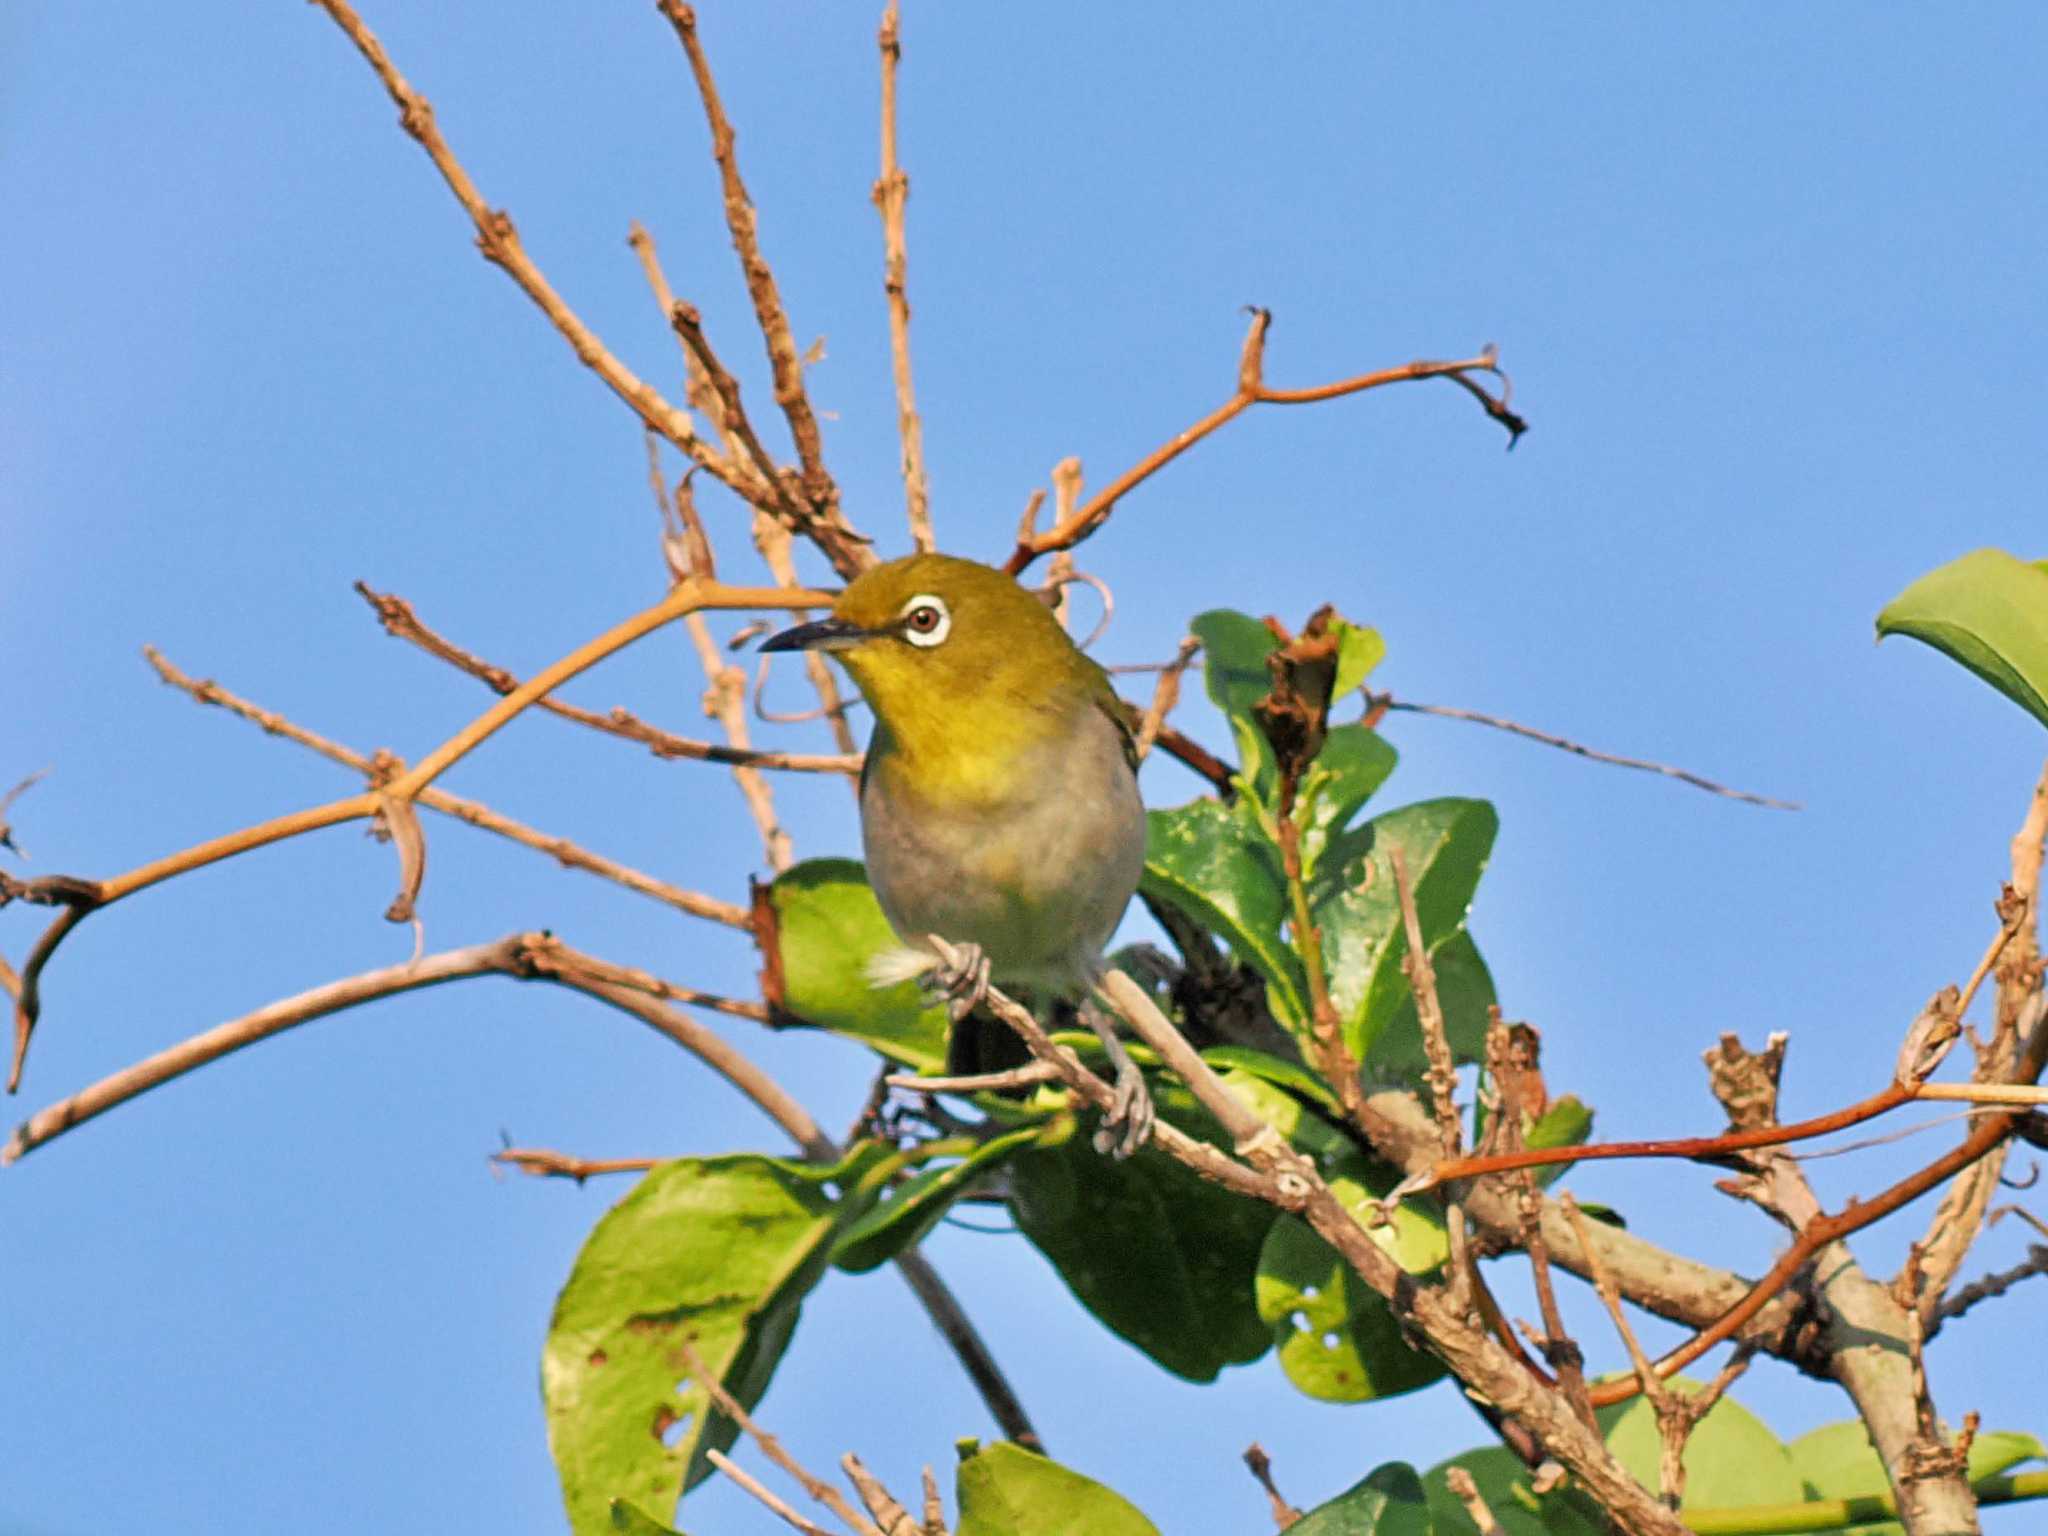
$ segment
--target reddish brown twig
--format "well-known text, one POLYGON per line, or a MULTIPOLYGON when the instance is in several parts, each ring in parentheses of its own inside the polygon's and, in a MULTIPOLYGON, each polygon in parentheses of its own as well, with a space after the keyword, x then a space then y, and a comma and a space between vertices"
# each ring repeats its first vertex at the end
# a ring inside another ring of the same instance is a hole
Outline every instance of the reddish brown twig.
POLYGON ((1793 811, 1802 809, 1800 804, 1735 789, 1677 767, 1653 761, 1611 754, 1504 718, 1460 708, 1402 701, 1387 693, 1375 693, 1368 689, 1364 691, 1367 707, 1365 723, 1374 724, 1388 712, 1408 712, 1473 722, 1495 728, 1598 762, 1663 775, 1720 796, 1755 805, 1793 811))
POLYGON ((1014 576, 1042 555, 1074 546, 1094 533, 1128 492, 1255 404, 1308 404, 1360 393, 1391 384, 1446 376, 1462 384, 1510 434, 1510 445, 1526 428, 1526 422, 1508 407, 1507 389, 1496 399, 1468 377, 1472 373, 1487 373, 1506 382, 1492 347, 1473 357, 1452 361, 1418 361, 1325 385, 1295 390, 1273 390, 1263 383, 1263 352, 1272 314, 1255 308, 1240 358, 1237 390, 1224 404, 1153 451, 1043 533, 1023 531, 1003 567, 1014 576))

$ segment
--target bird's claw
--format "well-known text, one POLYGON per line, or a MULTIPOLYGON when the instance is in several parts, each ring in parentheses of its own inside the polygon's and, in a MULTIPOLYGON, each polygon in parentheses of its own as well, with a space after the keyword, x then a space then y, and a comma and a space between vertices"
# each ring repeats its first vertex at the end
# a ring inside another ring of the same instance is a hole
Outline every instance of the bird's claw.
POLYGON ((1121 1161, 1131 1156, 1150 1139, 1156 1119, 1155 1105, 1141 1071, 1127 1056, 1119 1065, 1112 1088, 1112 1101, 1092 1137, 1092 1145, 1096 1151, 1121 1161))
POLYGON ((949 943, 933 935, 932 940, 941 960, 922 978, 929 995, 946 1002, 950 1024, 958 1026, 985 999, 990 985, 991 962, 981 946, 972 942, 949 943))

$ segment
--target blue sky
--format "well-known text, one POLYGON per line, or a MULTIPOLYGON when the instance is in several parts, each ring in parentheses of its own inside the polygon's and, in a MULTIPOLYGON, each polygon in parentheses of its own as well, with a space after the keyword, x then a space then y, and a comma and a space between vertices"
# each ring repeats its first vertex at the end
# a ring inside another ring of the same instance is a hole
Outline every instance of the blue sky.
MULTIPOLYGON (((1594 1103, 1607 1137, 1713 1129, 1697 1055, 1723 1030, 1792 1032, 1787 1111, 1821 1112, 1882 1083, 1906 1020, 1982 951, 2005 850, 2046 744, 2037 724, 1925 650, 1870 641, 1876 609, 1921 571, 1984 543, 2048 554, 2036 483, 2044 368, 2048 16, 2031 6, 1369 7, 944 7, 910 4, 903 83, 915 345, 939 534, 955 553, 1001 554, 1027 491, 1072 452, 1098 484, 1227 395, 1247 302, 1275 310, 1268 378, 1292 386, 1497 341, 1534 429, 1516 451, 1448 385, 1251 415, 1131 497, 1083 559, 1118 595, 1105 661, 1163 658, 1192 614, 1222 604, 1298 619, 1326 599, 1388 638, 1380 682, 1406 697, 1491 711, 1806 803, 1796 816, 1745 808, 1447 721, 1398 719, 1389 802, 1474 793, 1499 804, 1503 833, 1472 918, 1510 1013, 1543 1028, 1549 1081, 1594 1103)), ((110 873, 259 817, 346 793, 345 774, 159 687, 140 645, 353 745, 419 755, 481 707, 476 686, 382 636, 348 585, 362 577, 506 667, 531 670, 653 598, 661 578, 637 426, 497 272, 341 34, 307 6, 74 7, 26 3, 0 13, 0 782, 51 768, 13 818, 36 872, 110 873)), ((483 1161, 501 1133, 595 1157, 779 1147, 773 1128, 663 1042, 569 995, 489 981, 382 1004, 272 1041, 83 1129, 0 1176, 2 1531, 561 1529, 534 1380, 547 1311, 585 1230, 624 1188, 492 1180, 483 1161)), ((624 241, 640 218, 765 414, 767 398, 683 60, 652 8, 443 1, 367 11, 483 188, 573 304, 633 367, 675 392, 676 354, 624 241)), ((942 1230, 931 1251, 985 1327, 1052 1447, 1178 1533, 1264 1529, 1263 1501, 1234 1458, 1255 1437, 1304 1505, 1396 1456, 1425 1464, 1485 1434, 1447 1386, 1384 1408, 1311 1404, 1261 1362, 1202 1390, 1170 1381, 1086 1320, 1022 1239, 942 1230)), ((713 4, 701 19, 799 337, 827 340, 810 382, 850 513, 889 553, 905 549, 876 227, 872 7, 713 4)), ((55 963, 19 1113, 270 998, 405 956, 389 851, 343 828, 185 879, 92 920, 55 963)), ((740 894, 759 845, 727 778, 528 718, 450 775, 447 786, 686 884, 740 894)), ((888 1273, 831 1282, 810 1305, 763 1417, 814 1463, 853 1448, 900 1483, 987 1421, 888 1273)), ((752 958, 736 940, 479 835, 431 822, 426 942, 441 949, 532 926, 698 986, 747 990, 752 958)), ((1780 1236, 1690 1168, 1608 1166, 1572 1180, 1653 1236, 1755 1273, 1780 1236)), ((2006 1336, 2037 1303, 2026 1294, 1950 1327, 1932 1359, 1941 1409, 2040 1432, 2038 1366, 2006 1336)), ((697 729, 695 657, 665 633, 568 691, 697 729)), ((835 1127, 868 1081, 860 1055, 818 1038, 735 1033, 835 1127)), ((854 851, 852 803, 834 783, 777 785, 800 854, 854 851)), ((1760 1366, 1738 1393, 1787 1436, 1849 1411, 1836 1393, 1760 1366)), ((1814 1166, 1828 1199, 1877 1189, 1956 1132, 1814 1166)), ((693 1531, 770 1531, 770 1516, 711 1486, 685 1514, 693 1531)), ((1888 1273, 1925 1210, 1860 1242, 1888 1273)), ((1196 782, 1167 762, 1146 770, 1152 804, 1186 799, 1196 782)), ((0 949, 19 963, 37 916, 7 911, 0 949)), ((1982 1242, 1982 1265, 2024 1253, 2010 1221, 1982 1242)), ((1588 1351, 1613 1366, 1620 1348, 1582 1305, 1588 1351)), ((737 510, 706 500, 725 548, 744 548, 737 510)))

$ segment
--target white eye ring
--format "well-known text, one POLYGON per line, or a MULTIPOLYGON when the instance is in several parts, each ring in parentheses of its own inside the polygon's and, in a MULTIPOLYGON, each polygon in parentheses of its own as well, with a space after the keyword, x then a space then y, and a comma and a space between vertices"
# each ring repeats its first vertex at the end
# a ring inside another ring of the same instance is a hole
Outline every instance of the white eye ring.
POLYGON ((911 644, 925 648, 933 648, 944 642, 950 633, 951 620, 950 611, 942 598, 932 594, 919 594, 909 598, 900 611, 902 637, 911 644))

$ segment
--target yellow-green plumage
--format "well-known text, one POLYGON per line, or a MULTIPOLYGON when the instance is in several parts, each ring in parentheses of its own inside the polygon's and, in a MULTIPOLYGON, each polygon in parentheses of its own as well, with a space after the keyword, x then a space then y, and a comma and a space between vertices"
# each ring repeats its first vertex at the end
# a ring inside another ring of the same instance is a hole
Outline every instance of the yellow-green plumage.
MULTIPOLYGON (((1046 605, 1004 573, 970 561, 923 553, 864 572, 841 594, 831 618, 775 637, 771 649, 829 649, 846 668, 877 717, 861 788, 862 832, 870 884, 904 945, 930 953, 929 936, 978 947, 996 984, 1022 984, 1044 999, 1065 996, 1086 1003, 1106 944, 1137 886, 1143 864, 1145 824, 1130 736, 1120 703, 1104 671, 1077 649, 1046 605)), ((1137 1144, 1150 1120, 1140 1078, 1101 1023, 1119 1069, 1119 1101, 1133 1106, 1110 1139, 1121 1152, 1137 1144)))

